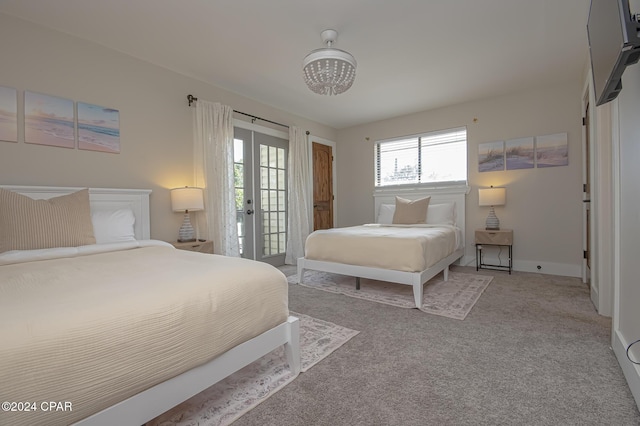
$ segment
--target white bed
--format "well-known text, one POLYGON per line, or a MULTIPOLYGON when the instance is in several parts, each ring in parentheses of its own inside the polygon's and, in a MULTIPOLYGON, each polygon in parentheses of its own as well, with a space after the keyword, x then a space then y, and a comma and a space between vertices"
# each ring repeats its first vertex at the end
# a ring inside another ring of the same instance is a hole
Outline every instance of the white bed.
MULTIPOLYGON (((448 279, 449 266, 463 256, 465 247, 464 241, 465 235, 465 198, 468 188, 464 187, 454 190, 450 189, 414 192, 409 193, 402 191, 381 191, 374 194, 375 204, 375 217, 379 218, 379 213, 383 206, 394 204, 396 196, 413 200, 431 196, 429 204, 430 206, 454 203, 455 226, 458 230, 458 244, 452 252, 433 262, 423 270, 410 271, 367 266, 342 262, 313 259, 306 256, 298 259, 297 263, 299 283, 303 281, 305 270, 315 270, 351 276, 356 277, 356 285, 359 289, 360 278, 367 278, 413 286, 414 301, 418 308, 422 305, 424 283, 443 271, 444 279, 448 279)), ((385 256, 384 250, 378 256, 385 256)))
MULTIPOLYGON (((299 323, 297 318, 289 316, 285 301, 283 320, 272 327, 247 340, 235 342, 233 333, 227 337, 234 345, 220 354, 179 374, 150 385, 133 395, 118 399, 109 407, 92 410, 89 402, 83 402, 82 413, 89 413, 80 417, 62 417, 49 413, 43 417, 41 406, 35 405, 40 412, 38 417, 29 418, 29 413, 10 413, 0 412, 0 424, 63 424, 104 425, 125 424, 140 425, 214 384, 280 346, 284 346, 290 368, 297 374, 300 370, 299 335, 299 323)), ((135 252, 141 254, 135 259, 143 259, 143 252, 147 259, 153 259, 156 254, 163 263, 168 259, 180 264, 189 263, 191 269, 227 268, 236 271, 247 265, 236 266, 233 262, 248 262, 244 260, 175 250, 170 245, 150 241, 149 212, 149 190, 89 189, 91 212, 124 209, 132 211, 135 217, 135 241, 56 249, 62 252, 62 262, 73 266, 72 270, 88 262, 100 263, 104 260, 96 256, 109 256, 115 264, 121 264, 121 258, 135 252), (109 245, 122 246, 142 246, 147 248, 129 248, 129 252, 109 251, 109 245)), ((37 257, 30 263, 20 264, 23 251, 16 250, 0 254, 0 272, 9 271, 8 275, 21 273, 21 277, 42 273, 39 268, 47 268, 49 264, 59 267, 58 260, 49 258, 50 249, 40 250, 29 250, 25 255, 37 257), (26 274, 24 268, 31 268, 26 274)), ((0 186, 5 189, 37 199, 45 199, 73 193, 84 188, 0 186)), ((25 403, 25 395, 11 394, 12 388, 4 382, 0 392, 0 400, 25 403)), ((6 326, 13 320, 12 316, 5 319, 5 323, 0 325, 0 337, 4 342, 3 336, 18 339, 6 326)), ((270 267, 268 279, 280 279, 272 267, 260 264, 258 270, 270 267)), ((59 395, 50 395, 46 400, 60 400, 75 403, 59 395)), ((79 364, 63 366, 68 373, 80 368, 79 364)), ((5 287, 6 294, 23 290, 5 287)), ((156 300, 161 292, 157 287, 157 292, 149 296, 156 300)), ((183 347, 174 348, 173 355, 180 354, 183 347)), ((7 371, 1 364, 6 361, 0 358, 0 371, 7 371)), ((55 374, 48 379, 65 380, 64 376, 55 379, 55 374)), ((251 278, 255 285, 262 275, 257 275, 258 279, 251 278)), ((119 354, 107 353, 106 357, 114 357, 119 354)), ((229 311, 233 309, 223 304, 223 308, 229 311)), ((273 300, 280 300, 281 295, 276 295, 273 300)), ((131 348, 121 348, 123 354, 131 348)), ((125 326, 128 321, 119 321, 125 326)), ((32 401, 40 404, 46 401, 32 401)), ((286 298, 286 280, 284 294, 286 298)))

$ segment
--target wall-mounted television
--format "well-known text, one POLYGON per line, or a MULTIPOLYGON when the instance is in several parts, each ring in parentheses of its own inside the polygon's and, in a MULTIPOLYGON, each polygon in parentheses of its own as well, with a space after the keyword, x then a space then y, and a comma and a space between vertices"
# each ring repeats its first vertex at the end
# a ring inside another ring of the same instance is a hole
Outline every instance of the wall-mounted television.
POLYGON ((621 78, 623 73, 627 66, 636 63, 640 58, 640 25, 637 21, 636 16, 631 14, 628 0, 591 0, 587 29, 596 105, 602 105, 616 98, 622 89, 621 78))

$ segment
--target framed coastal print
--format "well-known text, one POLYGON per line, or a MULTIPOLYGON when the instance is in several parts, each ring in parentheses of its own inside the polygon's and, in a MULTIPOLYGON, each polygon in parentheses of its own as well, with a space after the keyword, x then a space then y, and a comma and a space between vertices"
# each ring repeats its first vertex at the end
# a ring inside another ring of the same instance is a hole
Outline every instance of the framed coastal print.
POLYGON ((108 108, 81 102, 77 102, 78 124, 78 145, 79 149, 113 153, 120 153, 120 145, 119 110, 108 108))
POLYGON ((0 141, 14 142, 18 143, 17 101, 17 89, 1 86, 0 87, 0 141))
POLYGON ((534 137, 527 137, 525 138, 514 139, 505 141, 506 159, 506 169, 508 170, 525 169, 534 168, 535 153, 534 152, 534 137))
POLYGON ((536 159, 536 167, 541 168, 547 167, 566 166, 568 165, 568 136, 566 132, 564 133, 560 133, 536 137, 535 145, 536 159))
POLYGON ((494 142, 482 143, 478 145, 478 162, 479 172, 501 171, 504 170, 504 141, 496 141, 494 142))
POLYGON ((74 101, 58 97, 29 91, 25 91, 24 96, 24 100, 25 142, 27 143, 69 148, 75 148, 75 130, 74 101))

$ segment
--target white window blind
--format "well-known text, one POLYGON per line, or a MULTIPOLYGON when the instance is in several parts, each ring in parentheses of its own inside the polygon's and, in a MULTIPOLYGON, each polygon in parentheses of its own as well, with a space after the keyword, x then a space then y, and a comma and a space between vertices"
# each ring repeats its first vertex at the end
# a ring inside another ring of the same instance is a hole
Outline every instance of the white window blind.
POLYGON ((462 127, 395 139, 379 141, 375 144, 375 187, 403 185, 413 185, 430 186, 434 184, 466 184, 467 176, 467 145, 466 128, 462 127))

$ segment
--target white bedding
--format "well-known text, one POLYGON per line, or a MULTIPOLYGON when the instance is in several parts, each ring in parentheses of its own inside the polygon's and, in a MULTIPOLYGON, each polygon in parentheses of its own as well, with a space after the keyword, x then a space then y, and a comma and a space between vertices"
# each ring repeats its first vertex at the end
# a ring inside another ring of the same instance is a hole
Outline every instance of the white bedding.
POLYGON ((315 231, 307 239, 305 247, 305 258, 315 260, 378 268, 410 272, 419 272, 428 268, 452 253, 459 248, 462 240, 459 227, 447 225, 398 225, 366 224, 368 225, 315 231))
POLYGON ((16 250, 0 253, 0 266, 4 265, 34 261, 61 258, 66 258, 80 256, 103 253, 112 251, 127 250, 142 247, 158 246, 173 247, 171 244, 157 240, 135 240, 133 241, 97 244, 74 247, 62 247, 32 250, 16 250))
POLYGON ((40 409, 30 412, 0 412, 0 424, 23 425, 44 425, 69 424, 210 360, 229 349, 285 321, 288 314, 287 281, 281 272, 267 264, 240 259, 176 250, 165 242, 139 242, 3 253, 0 260, 0 400, 29 402, 66 401, 72 403, 73 411, 45 412, 40 409))

